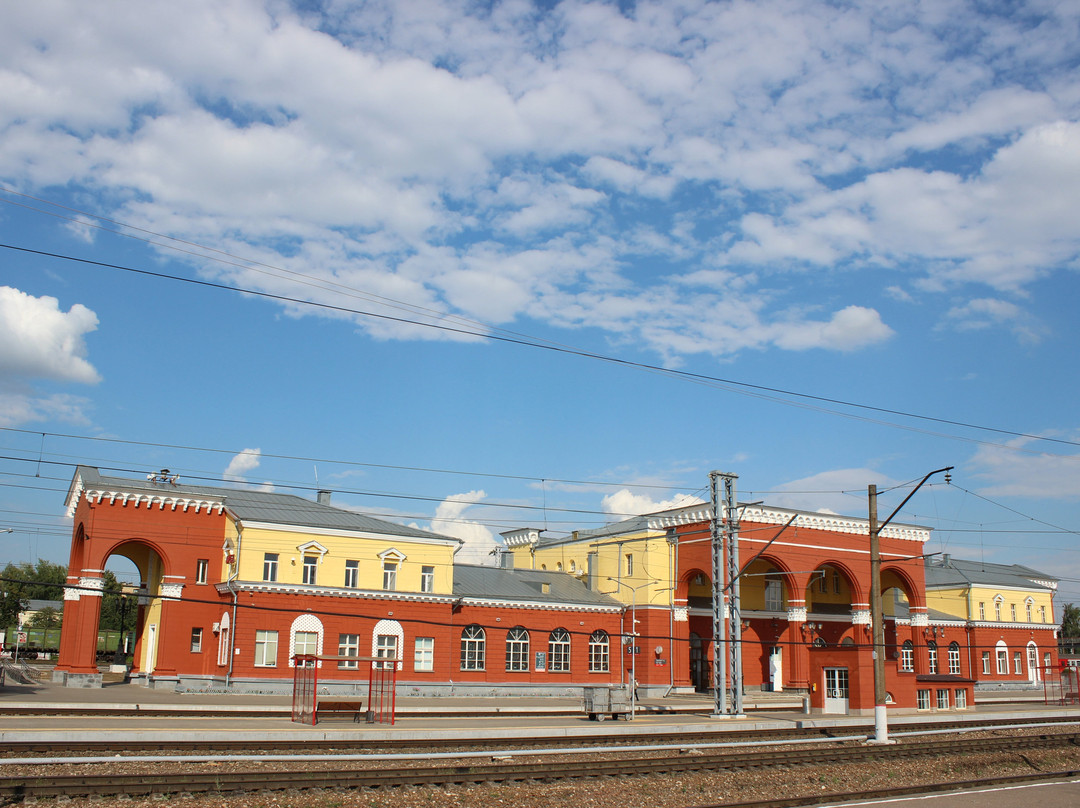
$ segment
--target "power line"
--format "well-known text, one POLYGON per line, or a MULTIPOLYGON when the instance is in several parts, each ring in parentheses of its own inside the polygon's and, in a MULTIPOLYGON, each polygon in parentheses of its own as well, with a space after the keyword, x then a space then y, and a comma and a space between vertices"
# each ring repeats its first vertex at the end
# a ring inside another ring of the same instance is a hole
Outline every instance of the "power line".
MULTIPOLYGON (((231 292, 237 292, 276 301, 437 330, 475 338, 488 339, 524 347, 536 348, 702 383, 728 386, 732 391, 750 395, 772 394, 800 399, 805 402, 816 402, 968 429, 1076 447, 1080 447, 1080 442, 1022 432, 853 402, 719 377, 674 369, 602 354, 540 340, 531 336, 493 333, 496 329, 480 324, 483 330, 476 330, 475 321, 468 321, 470 328, 450 326, 439 322, 428 322, 299 298, 242 287, 174 275, 8 244, 0 242, 0 247, 15 251, 189 284, 231 292)), ((978 440, 958 435, 941 434, 940 437, 983 443, 978 440)), ((896 428, 911 429, 903 425, 887 422, 879 422, 896 428)), ((1024 451, 1022 447, 991 444, 1017 451, 1024 451)), ((800 406, 798 402, 774 399, 787 405, 800 406)), ((852 417, 848 414, 825 410, 831 414, 852 417)))

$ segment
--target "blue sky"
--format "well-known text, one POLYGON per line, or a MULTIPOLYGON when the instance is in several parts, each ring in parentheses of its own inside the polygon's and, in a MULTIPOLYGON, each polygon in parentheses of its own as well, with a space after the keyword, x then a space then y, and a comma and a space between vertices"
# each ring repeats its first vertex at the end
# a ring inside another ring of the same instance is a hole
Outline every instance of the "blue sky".
POLYGON ((737 472, 740 499, 865 516, 867 484, 879 485, 886 515, 927 471, 955 465, 951 487, 937 476, 897 518, 936 529, 929 551, 1035 567, 1062 577, 1059 603, 1080 600, 1080 434, 1077 369, 1080 232, 1080 8, 1074 3, 724 3, 214 2, 94 4, 49 0, 6 7, 0 42, 0 522, 0 561, 66 560, 69 526, 59 515, 74 463, 142 473, 167 466, 189 483, 222 479, 304 494, 330 487, 336 503, 463 537, 482 559, 498 531, 528 525, 568 532, 707 495, 709 469, 737 472))

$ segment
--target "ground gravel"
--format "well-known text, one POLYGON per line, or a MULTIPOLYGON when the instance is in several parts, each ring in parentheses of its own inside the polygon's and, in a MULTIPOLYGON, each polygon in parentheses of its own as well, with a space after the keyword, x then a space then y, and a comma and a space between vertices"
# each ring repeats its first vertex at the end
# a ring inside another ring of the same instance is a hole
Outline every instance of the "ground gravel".
MULTIPOLYGON (((46 808, 101 808, 116 805, 126 808, 160 808, 168 802, 184 808, 364 808, 534 808, 686 808, 696 806, 732 804, 779 797, 814 795, 824 798, 830 794, 1025 774, 1080 769, 1080 748, 1063 748, 1033 751, 967 755, 957 758, 794 767, 736 772, 698 772, 538 783, 380 789, 335 789, 237 793, 221 795, 187 794, 141 798, 67 798, 28 800, 26 804, 46 808)), ((142 764, 120 760, 96 769, 98 773, 132 773, 142 764)))

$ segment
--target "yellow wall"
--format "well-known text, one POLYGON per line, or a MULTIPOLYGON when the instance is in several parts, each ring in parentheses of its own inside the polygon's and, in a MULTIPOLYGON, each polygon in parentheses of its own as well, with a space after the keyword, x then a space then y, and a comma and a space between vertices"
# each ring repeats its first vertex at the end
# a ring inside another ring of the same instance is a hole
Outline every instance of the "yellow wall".
POLYGON ((958 587, 954 589, 937 589, 927 592, 927 604, 930 609, 963 618, 979 621, 995 622, 997 618, 995 612, 995 598, 1001 596, 1001 623, 1013 623, 1011 605, 1016 607, 1016 623, 1054 624, 1051 593, 1033 589, 1029 591, 971 587, 970 615, 968 609, 967 587, 958 587), (1032 614, 1029 622, 1026 611, 1026 602, 1029 597, 1032 602, 1032 614), (985 610, 983 619, 979 615, 979 602, 984 604, 985 610), (1045 606, 1045 622, 1039 608, 1045 606))
POLYGON ((278 553, 277 583, 302 585, 304 555, 320 557, 319 549, 313 548, 303 552, 297 548, 314 541, 328 550, 321 555, 317 571, 316 584, 321 587, 344 587, 347 560, 359 561, 357 589, 383 590, 383 559, 379 556, 392 548, 405 557, 399 562, 395 591, 421 592, 421 567, 434 566, 434 594, 453 594, 453 545, 441 543, 426 543, 390 536, 367 538, 307 534, 297 531, 247 527, 243 530, 239 560, 239 580, 262 581, 265 553, 278 553))

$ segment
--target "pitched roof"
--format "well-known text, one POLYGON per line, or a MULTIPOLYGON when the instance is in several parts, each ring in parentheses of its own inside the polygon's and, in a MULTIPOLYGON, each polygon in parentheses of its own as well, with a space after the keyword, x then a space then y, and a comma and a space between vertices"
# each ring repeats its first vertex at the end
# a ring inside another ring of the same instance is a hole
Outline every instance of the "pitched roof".
POLYGON ((1019 564, 1005 565, 958 559, 944 556, 939 560, 926 559, 925 576, 927 588, 941 588, 977 586, 1056 590, 1058 580, 1052 576, 1019 564))
POLYGON ((82 491, 102 491, 141 496, 206 499, 221 503, 241 521, 255 522, 332 530, 370 533, 461 544, 461 540, 306 499, 295 495, 249 488, 197 485, 169 481, 159 482, 149 479, 135 479, 101 475, 96 467, 78 466, 66 502, 72 512, 82 491))
POLYGON ((589 589, 581 580, 564 572, 503 568, 455 563, 453 593, 457 597, 526 601, 608 607, 619 610, 623 609, 623 604, 609 595, 589 589), (548 592, 543 592, 545 583, 549 585, 548 592))

